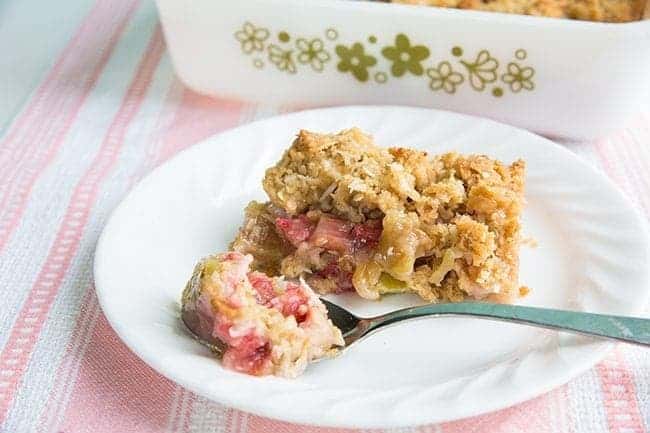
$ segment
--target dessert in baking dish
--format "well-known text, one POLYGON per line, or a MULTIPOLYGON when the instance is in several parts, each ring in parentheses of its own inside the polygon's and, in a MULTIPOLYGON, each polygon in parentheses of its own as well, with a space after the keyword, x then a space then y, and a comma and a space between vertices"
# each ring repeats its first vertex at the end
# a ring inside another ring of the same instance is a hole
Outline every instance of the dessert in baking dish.
POLYGON ((337 353, 336 347, 345 345, 340 330, 334 326, 328 318, 325 306, 304 282, 289 282, 279 278, 270 278, 263 273, 250 271, 249 266, 254 258, 235 252, 206 257, 197 266, 182 295, 182 318, 189 328, 203 340, 211 343, 222 356, 223 365, 227 368, 252 375, 275 375, 293 378, 303 372, 309 362, 337 353))
POLYGON ((356 128, 329 135, 301 131, 290 148, 275 166, 267 170, 262 184, 271 201, 264 203, 253 202, 246 208, 246 219, 232 245, 233 250, 254 256, 253 268, 266 273, 294 278, 302 277, 319 293, 355 291, 364 298, 377 299, 384 294, 413 291, 428 301, 458 301, 468 298, 507 301, 518 293, 518 252, 520 240, 520 216, 523 204, 525 164, 520 160, 508 165, 485 156, 448 153, 432 157, 421 151, 403 148, 384 149, 375 145, 370 137, 356 128))
POLYGON ((603 22, 626 22, 640 20, 644 11, 646 0, 390 0, 394 3, 434 6, 510 13, 554 17, 603 22))

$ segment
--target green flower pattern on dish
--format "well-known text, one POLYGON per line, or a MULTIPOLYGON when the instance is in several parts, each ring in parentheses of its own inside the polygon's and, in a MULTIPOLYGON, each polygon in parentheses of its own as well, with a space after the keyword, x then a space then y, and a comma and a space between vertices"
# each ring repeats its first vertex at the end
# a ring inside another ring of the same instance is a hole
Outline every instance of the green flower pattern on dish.
POLYGON ((461 59, 460 63, 464 65, 468 72, 469 82, 474 89, 478 91, 483 91, 485 88, 487 83, 494 83, 497 79, 497 70, 500 63, 486 50, 481 50, 477 55, 476 59, 471 63, 461 59))
POLYGON ((368 81, 369 75, 368 68, 369 68, 377 64, 377 60, 374 56, 366 54, 363 45, 357 42, 350 47, 347 47, 343 45, 337 45, 335 50, 340 60, 336 68, 341 72, 351 72, 356 79, 362 82, 368 81))
POLYGON ((422 75, 424 71, 421 62, 430 56, 430 50, 426 47, 422 45, 412 45, 409 39, 406 35, 399 33, 395 39, 395 45, 383 48, 381 52, 383 56, 392 62, 391 71, 392 75, 396 77, 402 77, 407 71, 417 76, 422 75))
POLYGON ((430 79, 429 86, 432 91, 443 90, 449 94, 455 94, 457 86, 461 85, 464 81, 463 75, 457 72, 453 71, 451 64, 447 61, 444 61, 439 63, 436 68, 427 69, 427 74, 430 79))
POLYGON ((428 46, 416 44, 404 33, 398 33, 392 42, 381 42, 381 35, 369 34, 362 37, 362 42, 345 43, 345 34, 338 29, 329 27, 322 30, 320 35, 301 35, 291 34, 291 29, 275 29, 278 43, 270 43, 271 30, 246 21, 234 35, 243 53, 251 58, 253 67, 263 71, 270 63, 281 71, 291 74, 310 70, 316 73, 324 73, 335 56, 337 58, 335 71, 345 74, 350 73, 360 84, 381 86, 393 79, 403 79, 409 75, 416 77, 424 76, 431 92, 443 91, 451 96, 464 88, 478 92, 484 92, 496 98, 523 93, 520 90, 533 91, 535 87, 535 69, 527 64, 530 57, 525 49, 513 46, 511 61, 502 63, 486 49, 475 51, 475 58, 467 47, 455 45, 433 52, 428 46), (432 54, 447 52, 447 58, 429 60, 432 54), (257 53, 268 53, 268 62, 263 61, 257 53))
POLYGON ((269 59, 279 70, 289 72, 287 73, 295 74, 297 70, 295 63, 293 59, 293 54, 292 50, 286 50, 274 44, 270 44, 268 48, 269 55, 269 59))
POLYGON ((299 53, 297 57, 298 62, 310 65, 314 71, 322 72, 324 68, 324 64, 329 61, 331 57, 329 53, 325 50, 323 41, 317 38, 310 41, 306 39, 301 38, 296 41, 296 47, 299 53))
POLYGON ((244 53, 249 54, 253 53, 255 51, 264 51, 264 44, 270 33, 267 29, 255 27, 251 22, 245 22, 243 28, 235 33, 235 37, 241 44, 241 48, 244 53))
POLYGON ((501 78, 504 83, 508 84, 512 92, 517 93, 524 89, 531 91, 534 89, 534 83, 532 80, 535 72, 533 68, 529 67, 521 67, 518 63, 510 62, 507 67, 507 73, 503 74, 501 78))

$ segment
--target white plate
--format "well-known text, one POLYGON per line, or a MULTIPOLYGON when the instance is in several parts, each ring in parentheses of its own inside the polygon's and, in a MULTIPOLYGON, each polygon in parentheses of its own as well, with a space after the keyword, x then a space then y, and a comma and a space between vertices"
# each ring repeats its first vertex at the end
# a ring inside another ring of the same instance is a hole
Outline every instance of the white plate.
MULTIPOLYGON (((524 231, 539 242, 538 248, 522 248, 520 282, 534 288, 523 304, 623 314, 640 313, 649 294, 649 242, 644 222, 609 180, 563 148, 537 135, 492 121, 440 111, 399 107, 347 107, 295 113, 250 124, 214 137, 179 154, 144 179, 115 210, 100 239, 95 256, 95 283, 100 303, 112 327, 135 353, 165 376, 209 399, 263 416, 306 424, 363 428, 403 426, 448 421, 506 407, 538 395, 568 381, 601 358, 609 346, 603 342, 520 326, 473 319, 447 318, 408 323, 376 334, 335 360, 314 364, 300 379, 256 378, 224 370, 212 356, 186 334, 179 321, 179 295, 197 260, 204 255, 226 249, 241 222, 244 205, 253 198, 262 199, 261 181, 265 169, 277 161, 299 128, 328 132, 358 126, 374 135, 380 146, 398 145, 424 148, 434 153, 446 151, 479 152, 508 161, 524 157, 528 167, 524 231)), ((414 302, 410 297, 394 297, 375 303, 349 297, 338 299, 360 314, 370 314, 414 302)))

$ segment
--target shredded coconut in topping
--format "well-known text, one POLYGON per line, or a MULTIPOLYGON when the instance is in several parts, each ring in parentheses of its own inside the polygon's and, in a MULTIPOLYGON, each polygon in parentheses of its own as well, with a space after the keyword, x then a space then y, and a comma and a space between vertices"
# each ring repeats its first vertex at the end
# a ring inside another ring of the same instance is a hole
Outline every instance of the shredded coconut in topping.
POLYGON ((392 0, 393 3, 424 5, 453 8, 482 10, 487 11, 574 19, 588 21, 611 22, 626 22, 640 20, 645 7, 646 0, 493 0, 489 1, 483 0, 392 0))
POLYGON ((302 131, 277 164, 267 170, 263 184, 271 202, 249 204, 246 222, 232 245, 234 249, 255 256, 254 267, 291 277, 305 276, 314 288, 322 293, 353 287, 361 296, 374 300, 384 293, 412 290, 428 301, 448 300, 459 301, 467 297, 507 301, 518 292, 518 252, 520 241, 520 215, 523 207, 525 164, 521 159, 508 165, 483 155, 461 155, 453 152, 431 157, 422 151, 398 147, 386 149, 376 146, 370 137, 356 128, 334 134, 320 134, 302 131), (308 238, 300 239, 269 229, 255 229, 260 223, 264 226, 279 213, 290 220, 309 219, 316 228, 308 238), (370 231, 369 222, 378 239, 359 251, 351 249, 357 235, 370 231), (273 254, 271 247, 283 252, 273 254), (264 231, 265 236, 255 236, 264 231))

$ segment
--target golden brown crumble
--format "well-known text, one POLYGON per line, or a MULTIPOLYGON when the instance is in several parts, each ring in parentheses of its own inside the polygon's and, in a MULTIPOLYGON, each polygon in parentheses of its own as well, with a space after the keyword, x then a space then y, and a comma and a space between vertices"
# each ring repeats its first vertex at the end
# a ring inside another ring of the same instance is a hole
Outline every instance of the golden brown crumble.
POLYGON ((273 276, 280 276, 279 264, 283 259, 292 253, 291 245, 282 239, 275 229, 275 220, 279 215, 273 207, 253 201, 245 208, 245 220, 230 248, 243 254, 251 254, 255 259, 252 265, 255 270, 273 276))
POLYGON ((463 155, 448 153, 431 157, 426 152, 402 148, 383 149, 375 145, 370 137, 355 128, 335 134, 318 134, 302 130, 277 165, 267 170, 263 185, 271 203, 252 203, 247 209, 247 220, 232 246, 236 250, 254 255, 254 266, 268 272, 292 277, 303 276, 319 292, 336 291, 343 275, 350 275, 353 287, 364 298, 375 299, 385 293, 414 291, 427 301, 459 301, 467 297, 506 300, 518 294, 518 251, 520 239, 520 216, 523 204, 525 165, 521 160, 507 165, 483 155, 463 155), (346 233, 372 233, 376 226, 380 227, 377 241, 356 250, 327 246, 327 239, 318 244, 311 238, 293 245, 273 228, 278 217, 302 218, 302 225, 319 227, 322 221, 339 221, 346 233), (336 269, 336 278, 332 277, 331 269, 336 269))
POLYGON ((626 22, 640 20, 644 11, 646 0, 391 0, 395 3, 436 6, 441 7, 468 9, 519 14, 575 19, 580 20, 606 22, 626 22))

